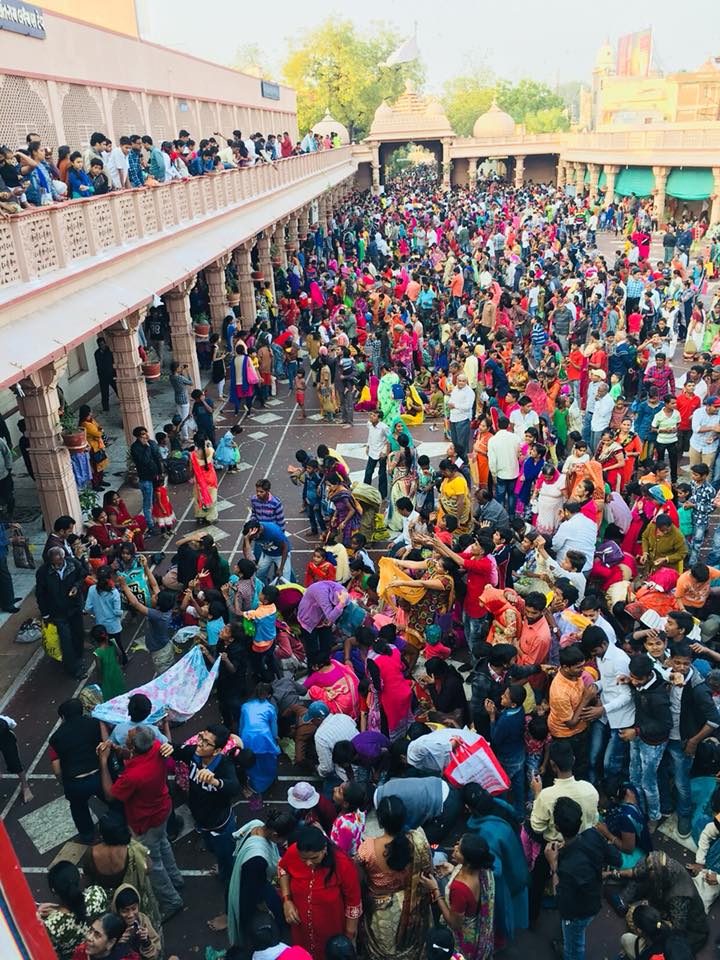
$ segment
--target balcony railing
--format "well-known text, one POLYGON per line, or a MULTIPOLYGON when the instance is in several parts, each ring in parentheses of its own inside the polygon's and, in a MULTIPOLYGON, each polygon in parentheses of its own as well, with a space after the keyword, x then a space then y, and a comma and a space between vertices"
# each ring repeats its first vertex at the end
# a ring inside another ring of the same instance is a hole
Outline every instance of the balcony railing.
POLYGON ((236 169, 150 187, 112 192, 103 196, 67 201, 24 211, 0 221, 0 289, 36 280, 80 261, 122 248, 181 225, 256 199, 350 161, 351 147, 341 147, 246 168, 236 169))

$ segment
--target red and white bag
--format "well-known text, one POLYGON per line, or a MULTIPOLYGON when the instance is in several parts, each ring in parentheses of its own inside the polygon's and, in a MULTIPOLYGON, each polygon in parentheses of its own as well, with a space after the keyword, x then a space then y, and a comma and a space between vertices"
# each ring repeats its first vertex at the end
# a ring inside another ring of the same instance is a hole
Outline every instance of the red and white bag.
POLYGON ((487 741, 481 736, 476 742, 469 744, 460 738, 452 740, 452 752, 451 757, 444 771, 444 776, 452 786, 461 787, 469 783, 477 783, 494 796, 509 790, 510 781, 487 741))

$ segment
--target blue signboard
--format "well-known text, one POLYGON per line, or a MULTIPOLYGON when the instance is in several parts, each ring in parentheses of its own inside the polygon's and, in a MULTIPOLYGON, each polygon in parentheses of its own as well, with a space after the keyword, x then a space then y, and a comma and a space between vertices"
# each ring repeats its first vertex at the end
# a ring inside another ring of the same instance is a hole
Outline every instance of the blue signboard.
POLYGON ((280 100, 280 88, 277 83, 261 80, 261 95, 265 98, 276 100, 280 100))
POLYGON ((36 38, 44 39, 46 35, 43 11, 37 7, 26 4, 17 0, 0 0, 0 29, 7 30, 36 38))

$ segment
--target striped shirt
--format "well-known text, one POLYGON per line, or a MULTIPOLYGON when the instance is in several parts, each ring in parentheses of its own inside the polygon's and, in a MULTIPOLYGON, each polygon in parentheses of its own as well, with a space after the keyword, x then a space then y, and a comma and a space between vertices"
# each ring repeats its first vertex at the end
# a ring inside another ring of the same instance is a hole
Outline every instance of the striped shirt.
POLYGON ((273 523, 284 530, 286 525, 283 506, 280 500, 272 494, 267 501, 262 500, 256 496, 251 496, 250 501, 252 518, 262 523, 273 523))

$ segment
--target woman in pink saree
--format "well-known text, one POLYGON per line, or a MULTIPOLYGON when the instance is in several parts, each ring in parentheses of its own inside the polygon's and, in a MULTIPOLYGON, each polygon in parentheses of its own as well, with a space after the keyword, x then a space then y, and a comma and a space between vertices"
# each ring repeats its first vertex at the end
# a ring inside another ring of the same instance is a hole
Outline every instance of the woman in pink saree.
POLYGON ((313 665, 314 671, 305 679, 304 684, 311 701, 319 700, 327 705, 331 713, 348 715, 357 721, 359 714, 359 703, 358 680, 352 668, 331 658, 329 654, 313 665))
POLYGON ((412 709, 412 683, 404 674, 405 667, 399 649, 380 639, 373 645, 373 655, 366 660, 366 669, 375 689, 380 708, 380 730, 392 740, 403 737, 414 717, 412 709))

